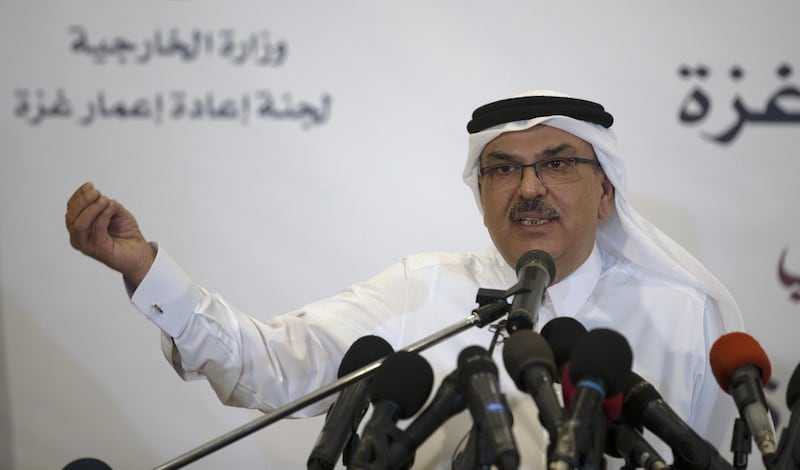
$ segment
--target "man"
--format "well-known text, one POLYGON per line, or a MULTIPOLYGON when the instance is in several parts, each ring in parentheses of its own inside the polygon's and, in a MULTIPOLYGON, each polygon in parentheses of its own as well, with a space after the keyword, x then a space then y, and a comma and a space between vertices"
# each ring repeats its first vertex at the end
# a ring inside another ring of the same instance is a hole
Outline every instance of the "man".
MULTIPOLYGON (((627 202, 624 171, 610 128, 614 118, 599 104, 543 90, 478 107, 469 124, 469 151, 463 177, 474 193, 495 246, 480 254, 432 253, 410 256, 369 280, 353 286, 332 298, 314 302, 292 312, 262 321, 242 313, 224 299, 194 284, 163 248, 147 242, 130 213, 87 183, 77 190, 68 203, 66 221, 73 247, 122 273, 134 304, 163 331, 163 352, 181 377, 205 376, 224 404, 272 410, 334 381, 341 356, 356 339, 367 334, 382 336, 397 350, 463 319, 474 307, 478 288, 506 289, 517 281, 514 267, 520 255, 534 248, 546 251, 555 259, 556 275, 540 311, 538 329, 556 316, 573 316, 588 328, 607 327, 621 332, 634 348, 634 370, 649 381, 693 428, 717 444, 733 420, 732 406, 725 407, 731 414, 711 417, 720 392, 708 366, 708 349, 723 332, 743 329, 740 313, 729 293, 692 257, 633 210, 627 202)), ((524 468, 545 468, 546 438, 531 398, 520 393, 503 371, 500 383, 510 402, 524 468)), ((469 417, 463 413, 443 426, 418 452, 415 468, 444 468, 469 427, 469 417)), ((424 352, 436 373, 437 381, 455 368, 459 351, 472 344, 488 346, 492 333, 483 328, 466 331, 424 352)), ((325 403, 303 409, 304 416, 324 412, 325 403)))

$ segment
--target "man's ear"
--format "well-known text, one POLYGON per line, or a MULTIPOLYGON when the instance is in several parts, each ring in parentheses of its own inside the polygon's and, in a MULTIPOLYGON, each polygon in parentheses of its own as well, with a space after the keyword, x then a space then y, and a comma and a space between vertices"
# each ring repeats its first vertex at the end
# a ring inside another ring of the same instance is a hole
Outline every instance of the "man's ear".
POLYGON ((485 213, 485 209, 484 194, 482 190, 482 185, 480 177, 477 180, 479 197, 482 211, 485 213))
POLYGON ((601 197, 598 208, 598 219, 605 219, 610 213, 613 207, 614 202, 615 190, 613 185, 605 174, 603 174, 603 179, 601 182, 601 188, 602 190, 601 197))

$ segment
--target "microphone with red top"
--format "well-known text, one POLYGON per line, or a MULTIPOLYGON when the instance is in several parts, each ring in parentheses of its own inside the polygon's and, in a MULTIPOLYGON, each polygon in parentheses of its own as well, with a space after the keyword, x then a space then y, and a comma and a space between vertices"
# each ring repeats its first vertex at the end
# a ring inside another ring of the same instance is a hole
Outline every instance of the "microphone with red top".
POLYGON ((723 335, 714 342, 709 355, 712 371, 721 389, 732 396, 741 415, 745 421, 767 467, 771 468, 777 447, 776 435, 764 393, 764 386, 769 380, 771 373, 771 364, 765 352, 754 338, 744 332, 734 332, 723 335))

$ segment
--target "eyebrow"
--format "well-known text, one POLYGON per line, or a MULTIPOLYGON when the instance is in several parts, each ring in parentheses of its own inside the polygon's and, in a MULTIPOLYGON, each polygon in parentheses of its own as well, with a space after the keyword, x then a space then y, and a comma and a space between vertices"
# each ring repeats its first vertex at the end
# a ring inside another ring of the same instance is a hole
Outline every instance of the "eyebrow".
MULTIPOLYGON (((550 158, 558 155, 567 150, 575 150, 575 147, 567 143, 563 143, 546 149, 537 154, 545 158, 550 158)), ((494 151, 486 154, 486 160, 491 159, 503 161, 515 161, 515 156, 499 151, 494 151)))

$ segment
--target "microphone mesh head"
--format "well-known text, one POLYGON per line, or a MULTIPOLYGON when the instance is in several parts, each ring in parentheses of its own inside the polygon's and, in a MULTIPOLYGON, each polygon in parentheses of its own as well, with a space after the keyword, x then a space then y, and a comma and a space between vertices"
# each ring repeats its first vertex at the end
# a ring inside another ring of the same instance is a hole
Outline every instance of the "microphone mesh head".
POLYGON ((81 458, 68 463, 62 470, 111 470, 110 466, 104 462, 95 458, 81 458))
POLYGON ((374 362, 387 356, 393 352, 393 349, 387 341, 380 337, 371 335, 367 335, 360 338, 355 341, 346 352, 340 364, 338 371, 338 377, 340 378, 358 370, 374 362))
POLYGON ((532 264, 538 265, 548 273, 550 283, 554 280, 556 272, 556 268, 551 256, 547 252, 540 250, 530 250, 521 256, 518 260, 516 266, 516 272, 519 277, 520 271, 525 267, 532 264))
POLYGON ((766 385, 771 375, 771 364, 766 354, 758 342, 751 336, 743 332, 733 332, 721 336, 714 343, 709 353, 710 363, 714 377, 722 390, 730 394, 732 378, 737 369, 746 365, 756 366, 760 371, 762 383, 766 385))
POLYGON ((555 361, 552 350, 545 339, 540 335, 530 330, 522 329, 513 333, 503 344, 503 360, 506 369, 520 390, 524 390, 523 376, 525 371, 531 367, 536 366, 545 367, 552 378, 556 374, 555 361))
POLYGON ((498 369, 487 350, 480 346, 474 345, 462 350, 459 354, 457 363, 461 380, 464 380, 473 374, 478 373, 489 373, 495 376, 498 376, 498 369))
MULTIPOLYGON (((608 423, 612 423, 621 415, 623 407, 623 395, 621 392, 605 398, 602 403, 602 408, 605 419, 608 423)), ((562 373, 562 380, 561 378, 563 396, 565 408, 570 406, 576 392, 575 387, 569 377, 569 364, 566 364, 562 373)))
POLYGON ((573 318, 569 317, 557 317, 545 324, 540 333, 548 343, 554 355, 557 367, 562 368, 569 360, 576 343, 586 334, 587 330, 580 322, 573 318))
POLYGON ((620 333, 609 329, 600 328, 589 331, 576 344, 571 357, 569 375, 570 380, 577 386, 582 379, 601 379, 605 385, 606 396, 615 395, 621 390, 631 369, 632 361, 632 351, 628 342, 620 333))
POLYGON ((373 403, 379 400, 386 400, 396 403, 400 408, 399 419, 409 418, 418 412, 429 396, 433 387, 433 372, 429 363, 419 354, 406 351, 398 351, 386 358, 375 374, 372 381, 371 398, 373 403))

